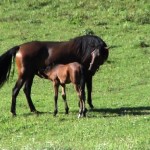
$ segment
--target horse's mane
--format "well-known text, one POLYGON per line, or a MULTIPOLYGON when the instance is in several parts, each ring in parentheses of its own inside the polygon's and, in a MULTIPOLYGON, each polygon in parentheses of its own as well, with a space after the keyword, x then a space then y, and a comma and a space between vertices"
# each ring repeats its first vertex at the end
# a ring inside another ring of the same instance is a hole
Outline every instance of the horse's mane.
POLYGON ((85 35, 77 37, 73 39, 70 40, 74 42, 74 45, 76 45, 76 49, 78 49, 78 52, 81 58, 82 62, 84 62, 87 58, 91 56, 91 52, 96 48, 100 48, 98 49, 103 50, 103 47, 107 47, 106 43, 100 38, 98 36, 94 35, 85 35))

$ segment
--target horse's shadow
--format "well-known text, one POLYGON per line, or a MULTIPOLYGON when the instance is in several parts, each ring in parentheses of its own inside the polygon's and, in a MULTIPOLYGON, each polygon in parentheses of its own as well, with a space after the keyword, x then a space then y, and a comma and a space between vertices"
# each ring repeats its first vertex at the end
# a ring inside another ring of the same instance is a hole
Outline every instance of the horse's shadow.
MULTIPOLYGON (((97 113, 99 113, 101 117, 111 117, 124 116, 126 115, 135 116, 150 115, 150 106, 140 106, 138 107, 128 107, 112 108, 100 108, 88 109, 88 115, 86 115, 90 118, 95 117, 97 117, 97 113)), ((27 113, 22 115, 25 117, 26 117, 34 115, 40 116, 41 115, 53 115, 53 112, 38 112, 34 113, 27 113)), ((78 112, 78 110, 71 111, 70 109, 70 113, 75 114, 79 113, 78 112)), ((64 114, 64 112, 59 112, 59 114, 64 114)))
POLYGON ((43 115, 47 115, 48 113, 48 115, 53 113, 51 112, 46 112, 42 111, 38 111, 36 112, 31 112, 20 115, 21 116, 27 117, 35 115, 38 116, 43 115))
POLYGON ((138 116, 143 115, 150 115, 150 107, 148 106, 140 106, 138 107, 128 107, 112 108, 95 108, 88 111, 91 112, 96 112, 100 113, 103 117, 113 117, 118 116, 131 115, 135 116, 138 115, 136 116, 140 115, 138 116))

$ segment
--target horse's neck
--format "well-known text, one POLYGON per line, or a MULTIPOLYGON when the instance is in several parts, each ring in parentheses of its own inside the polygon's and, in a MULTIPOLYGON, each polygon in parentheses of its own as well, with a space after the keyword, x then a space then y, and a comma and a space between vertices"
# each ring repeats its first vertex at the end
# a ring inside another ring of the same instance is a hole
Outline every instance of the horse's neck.
POLYGON ((52 64, 52 63, 65 64, 70 62, 77 61, 77 62, 81 61, 82 57, 81 58, 82 51, 81 51, 79 46, 75 45, 77 44, 72 41, 68 41, 70 42, 61 42, 50 44, 48 46, 48 56, 45 62, 46 66, 52 64))

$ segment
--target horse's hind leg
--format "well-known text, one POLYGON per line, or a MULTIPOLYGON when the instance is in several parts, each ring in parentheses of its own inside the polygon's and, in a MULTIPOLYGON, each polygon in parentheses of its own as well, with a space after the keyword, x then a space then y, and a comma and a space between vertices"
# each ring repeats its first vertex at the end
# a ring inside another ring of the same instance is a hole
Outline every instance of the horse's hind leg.
POLYGON ((66 98, 66 94, 65 85, 62 85, 62 97, 64 101, 65 105, 65 114, 68 114, 69 113, 69 109, 66 98))
POLYGON ((12 91, 12 98, 11 111, 12 115, 15 116, 16 114, 16 99, 19 93, 19 92, 25 81, 23 78, 18 78, 18 79, 12 91))
POLYGON ((28 104, 30 108, 30 111, 33 112, 37 112, 31 98, 31 89, 33 81, 34 76, 31 77, 27 80, 26 80, 24 88, 24 92, 26 96, 28 104))

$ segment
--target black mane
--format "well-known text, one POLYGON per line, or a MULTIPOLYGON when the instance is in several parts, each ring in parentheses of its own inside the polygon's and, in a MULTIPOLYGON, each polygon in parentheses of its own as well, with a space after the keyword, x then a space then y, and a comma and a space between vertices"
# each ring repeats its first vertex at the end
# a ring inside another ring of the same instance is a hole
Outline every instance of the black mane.
POLYGON ((95 35, 85 35, 77 37, 71 40, 75 41, 74 42, 76 46, 76 49, 78 49, 78 52, 81 58, 82 55, 81 61, 82 60, 81 62, 83 63, 89 56, 90 58, 90 56, 92 52, 95 48, 99 48, 101 53, 103 53, 104 46, 105 47, 107 47, 106 43, 99 37, 95 35))

